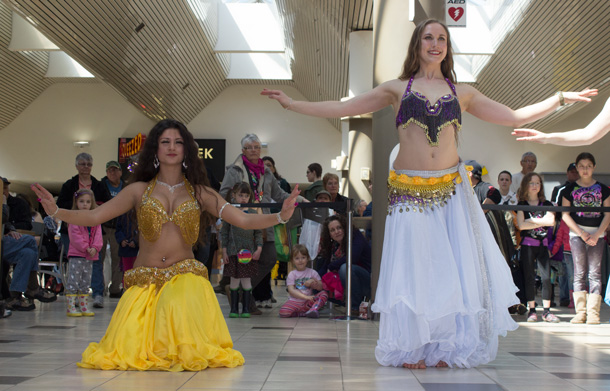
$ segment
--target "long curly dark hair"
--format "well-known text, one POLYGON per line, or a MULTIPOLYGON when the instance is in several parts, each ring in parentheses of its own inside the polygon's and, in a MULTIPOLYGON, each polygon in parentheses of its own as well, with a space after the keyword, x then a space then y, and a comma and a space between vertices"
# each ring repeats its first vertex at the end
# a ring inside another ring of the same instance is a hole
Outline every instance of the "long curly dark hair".
POLYGON ((444 29, 446 33, 447 45, 447 53, 445 58, 441 64, 441 70, 444 77, 449 79, 454 85, 456 82, 456 75, 454 69, 453 55, 449 30, 445 24, 435 19, 428 19, 418 24, 413 32, 409 45, 407 56, 403 64, 402 74, 398 78, 401 80, 409 79, 410 77, 418 72, 420 65, 420 61, 421 37, 426 26, 436 23, 441 25, 444 29))
POLYGON ((323 224, 320 242, 320 255, 324 258, 329 260, 332 256, 333 240, 330 235, 329 227, 330 223, 334 221, 338 221, 343 229, 344 235, 342 242, 340 244, 342 251, 345 252, 347 248, 348 240, 347 236, 348 236, 347 222, 344 216, 339 214, 328 217, 323 224))
POLYGON ((187 168, 182 167, 183 173, 194 189, 196 198, 201 210, 200 226, 198 243, 202 243, 205 238, 206 228, 212 224, 215 220, 214 216, 205 210, 199 199, 201 190, 209 194, 210 196, 215 197, 214 193, 209 188, 209 181, 202 161, 198 155, 198 147, 193 137, 184 124, 176 120, 170 119, 165 119, 158 122, 150 131, 138 156, 136 167, 130 179, 130 182, 136 182, 140 181, 147 182, 151 181, 159 172, 159 168, 155 168, 154 162, 159 146, 159 139, 165 130, 170 129, 174 129, 178 130, 184 142, 184 161, 187 168))

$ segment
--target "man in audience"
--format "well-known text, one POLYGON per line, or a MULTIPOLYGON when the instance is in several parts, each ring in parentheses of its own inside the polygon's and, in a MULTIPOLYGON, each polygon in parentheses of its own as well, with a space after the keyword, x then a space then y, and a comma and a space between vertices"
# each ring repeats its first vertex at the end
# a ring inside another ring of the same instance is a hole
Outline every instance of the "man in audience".
POLYGON ((322 166, 317 163, 311 163, 308 167, 306 173, 307 178, 312 184, 303 191, 303 196, 310 201, 314 201, 315 197, 320 191, 324 189, 323 183, 321 178, 322 176, 322 166))
MULTIPOLYGON (((562 202, 561 197, 561 191, 569 185, 577 181, 580 177, 576 167, 575 163, 570 163, 567 169, 567 179, 565 183, 554 187, 550 201, 554 203, 553 204, 561 206, 562 202)), ((559 218, 561 215, 559 212, 559 218)))
POLYGON ((470 177, 471 183, 476 196, 480 203, 482 204, 488 196, 489 189, 495 189, 491 184, 482 181, 482 176, 484 172, 484 168, 475 160, 469 160, 465 162, 466 168, 470 177))
POLYGON ((537 164, 537 159, 536 155, 532 152, 527 152, 522 155, 521 163, 522 171, 512 174, 512 182, 510 190, 513 192, 517 193, 522 181, 523 177, 527 174, 536 170, 537 164))
POLYGON ((11 184, 5 177, 1 177, 3 184, 3 193, 7 200, 7 205, 9 209, 9 215, 8 219, 2 221, 10 223, 15 229, 32 230, 32 216, 30 211, 30 207, 26 201, 21 198, 10 195, 9 189, 11 184))
MULTIPOLYGON (((1 259, 4 264, 2 269, 7 270, 9 265, 14 265, 10 287, 10 296, 5 303, 8 309, 20 311, 30 311, 36 308, 32 299, 37 299, 42 302, 51 302, 56 300, 56 295, 51 292, 44 290, 39 286, 37 277, 38 263, 38 247, 36 241, 32 235, 23 235, 17 232, 11 223, 8 220, 5 224, 5 230, 2 236, 2 250, 1 259), (24 292, 26 297, 23 296, 24 292)), ((5 201, 2 206, 2 222, 10 215, 10 208, 5 201)), ((6 275, 2 275, 4 286, 6 275)), ((3 194, 3 202, 8 197, 3 194)))
MULTIPOLYGON (((103 224, 103 244, 99 259, 104 260, 105 258, 107 245, 110 244, 111 258, 111 284, 109 288, 109 296, 112 298, 120 298, 122 294, 121 284, 123 279, 123 272, 121 271, 120 258, 118 252, 119 247, 115 237, 117 219, 115 218, 103 224)), ((120 165, 117 161, 110 161, 106 163, 106 176, 102 178, 101 182, 107 187, 111 198, 115 197, 124 187, 124 182, 122 178, 122 169, 120 165)))

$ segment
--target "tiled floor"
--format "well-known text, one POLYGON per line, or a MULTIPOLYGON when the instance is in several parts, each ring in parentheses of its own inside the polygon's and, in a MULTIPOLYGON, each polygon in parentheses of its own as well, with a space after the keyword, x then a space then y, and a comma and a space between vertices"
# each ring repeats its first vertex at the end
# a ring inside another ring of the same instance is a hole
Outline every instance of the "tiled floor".
MULTIPOLYGON (((36 311, 25 313, 15 312, 12 317, 0 320, 0 390, 153 390, 157 391, 206 389, 261 390, 417 390, 434 391, 549 390, 560 391, 583 390, 610 390, 610 308, 603 304, 602 318, 606 323, 598 326, 574 325, 567 323, 571 316, 564 308, 555 312, 563 322, 558 324, 526 323, 524 316, 515 318, 520 322, 520 328, 501 339, 497 359, 491 363, 474 369, 444 369, 408 370, 401 368, 380 367, 373 356, 379 327, 377 322, 353 320, 349 322, 329 320, 328 311, 321 319, 279 319, 278 306, 250 319, 226 319, 236 346, 246 357, 246 365, 233 369, 210 369, 197 373, 131 372, 84 370, 74 366, 88 342, 98 340, 103 334, 118 300, 106 299, 106 308, 97 311, 94 318, 66 318, 63 297, 57 303, 38 304, 36 311)), ((285 290, 275 287, 275 294, 279 302, 286 298, 285 290)), ((224 312, 229 313, 225 296, 218 296, 224 312)))

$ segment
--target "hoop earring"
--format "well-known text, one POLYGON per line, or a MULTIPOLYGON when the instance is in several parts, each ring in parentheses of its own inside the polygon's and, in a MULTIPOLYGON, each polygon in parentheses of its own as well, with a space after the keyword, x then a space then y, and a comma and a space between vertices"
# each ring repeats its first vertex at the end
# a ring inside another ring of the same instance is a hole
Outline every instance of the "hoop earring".
POLYGON ((184 158, 182 165, 184 169, 187 169, 188 167, 184 158))
POLYGON ((153 162, 153 166, 154 164, 155 169, 158 169, 160 165, 160 163, 157 156, 156 154, 153 162))

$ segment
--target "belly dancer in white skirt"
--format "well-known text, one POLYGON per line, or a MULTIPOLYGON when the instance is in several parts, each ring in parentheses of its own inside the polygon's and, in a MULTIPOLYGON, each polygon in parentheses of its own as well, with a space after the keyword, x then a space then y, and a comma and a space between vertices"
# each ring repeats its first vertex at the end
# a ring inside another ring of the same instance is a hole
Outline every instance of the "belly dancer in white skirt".
POLYGON ((506 308, 518 302, 509 269, 497 246, 481 209, 474 197, 466 172, 457 152, 457 136, 461 126, 461 112, 466 111, 483 120, 493 123, 512 127, 532 122, 553 112, 560 104, 587 100, 598 91, 562 92, 536 104, 513 110, 486 97, 470 85, 456 85, 449 33, 445 25, 435 20, 428 20, 419 24, 414 31, 402 72, 398 79, 385 82, 368 92, 346 101, 309 102, 293 100, 280 90, 263 90, 262 94, 278 101, 285 109, 317 117, 344 117, 373 112, 392 104, 395 111, 400 148, 389 178, 389 207, 386 222, 381 271, 373 310, 381 313, 380 334, 375 354, 380 365, 422 369, 429 366, 472 367, 489 362, 496 357, 499 336, 517 327, 506 308))

